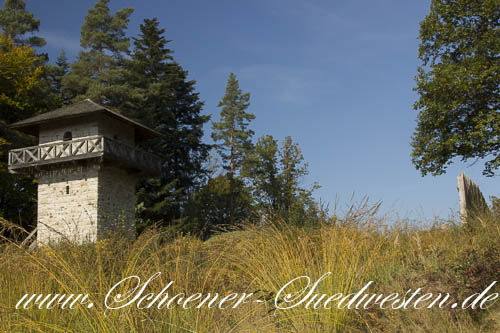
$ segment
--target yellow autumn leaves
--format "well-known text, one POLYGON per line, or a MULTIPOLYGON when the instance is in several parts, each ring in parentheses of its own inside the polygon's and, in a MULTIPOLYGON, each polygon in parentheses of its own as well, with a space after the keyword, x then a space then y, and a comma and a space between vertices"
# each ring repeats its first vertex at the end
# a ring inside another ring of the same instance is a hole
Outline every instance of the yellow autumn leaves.
POLYGON ((33 49, 27 46, 18 46, 13 44, 12 39, 0 35, 0 108, 6 109, 13 109, 22 110, 27 106, 29 97, 30 90, 38 84, 40 76, 42 72, 42 67, 35 65, 38 59, 33 49))

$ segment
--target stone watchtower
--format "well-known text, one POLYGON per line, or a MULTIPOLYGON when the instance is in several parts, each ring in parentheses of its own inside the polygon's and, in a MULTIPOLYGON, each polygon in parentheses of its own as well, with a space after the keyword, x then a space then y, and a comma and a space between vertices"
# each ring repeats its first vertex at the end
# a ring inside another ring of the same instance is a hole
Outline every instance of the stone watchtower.
POLYGON ((137 142, 159 136, 158 133, 107 108, 88 99, 83 101, 12 124, 11 128, 38 137, 40 145, 9 151, 9 172, 14 173, 30 173, 38 179, 38 205, 37 238, 38 243, 50 243, 65 239, 81 243, 101 239, 111 232, 119 232, 131 237, 135 237, 135 184, 140 177, 150 175, 159 175, 161 166, 159 158, 134 147, 137 142))

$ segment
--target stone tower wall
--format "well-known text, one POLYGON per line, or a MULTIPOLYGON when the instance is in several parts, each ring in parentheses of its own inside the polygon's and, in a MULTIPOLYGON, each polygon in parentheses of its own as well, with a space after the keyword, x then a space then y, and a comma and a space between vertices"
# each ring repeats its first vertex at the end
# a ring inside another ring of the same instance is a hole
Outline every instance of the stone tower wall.
POLYGON ((103 117, 99 119, 98 125, 98 134, 120 141, 130 146, 135 146, 135 131, 133 127, 124 123, 108 117, 103 117))
POLYGON ((74 120, 62 121, 54 125, 50 124, 47 124, 40 127, 39 138, 39 144, 49 143, 63 140, 64 133, 68 131, 72 132, 73 139, 82 138, 99 135, 99 129, 97 120, 87 119, 87 120, 75 122, 74 120))
POLYGON ((51 143, 52 142, 62 141, 65 132, 70 131, 73 139, 83 138, 93 136, 100 135, 121 141, 128 145, 133 146, 135 145, 135 132, 133 127, 110 117, 102 116, 96 116, 86 119, 79 120, 69 119, 65 121, 60 121, 55 124, 45 124, 40 127, 39 138, 39 144, 51 143))
POLYGON ((93 164, 89 165, 67 166, 42 172, 38 176, 39 181, 38 190, 38 241, 45 244, 66 239, 77 243, 94 242, 115 233, 131 238, 135 238, 135 190, 136 178, 122 169, 107 165, 93 164))
POLYGON ((38 242, 43 243, 57 242, 62 239, 67 239, 79 243, 96 240, 97 233, 98 201, 98 165, 88 166, 67 166, 47 171, 41 172, 38 176, 38 242))
POLYGON ((98 182, 98 210, 99 220, 97 232, 99 240, 108 236, 110 232, 120 234, 130 238, 135 238, 135 206, 136 202, 135 191, 136 178, 125 171, 125 170, 110 166, 106 166, 99 171, 98 182))
MULTIPOLYGON (((93 242, 107 236, 112 232, 120 233, 129 237, 135 237, 135 191, 136 177, 125 170, 117 167, 112 164, 95 160, 53 165, 49 170, 40 171, 37 177, 39 181, 38 190, 38 242, 43 243, 57 242, 62 239, 67 239, 78 243, 93 242)), ((55 124, 43 124, 39 131, 39 144, 62 141, 65 132, 70 131, 72 135, 72 139, 76 139, 99 135, 117 140, 134 147, 134 130, 132 126, 107 116, 96 115, 83 119, 71 119, 59 121, 55 124)))

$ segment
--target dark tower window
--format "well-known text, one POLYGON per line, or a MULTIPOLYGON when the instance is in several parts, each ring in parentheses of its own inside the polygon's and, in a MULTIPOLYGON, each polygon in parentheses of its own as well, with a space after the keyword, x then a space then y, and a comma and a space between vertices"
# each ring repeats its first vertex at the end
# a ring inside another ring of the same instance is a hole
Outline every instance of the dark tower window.
POLYGON ((66 194, 69 194, 69 185, 66 185, 66 194))
POLYGON ((65 132, 63 137, 63 141, 68 141, 72 140, 72 132, 68 131, 66 132, 65 132))

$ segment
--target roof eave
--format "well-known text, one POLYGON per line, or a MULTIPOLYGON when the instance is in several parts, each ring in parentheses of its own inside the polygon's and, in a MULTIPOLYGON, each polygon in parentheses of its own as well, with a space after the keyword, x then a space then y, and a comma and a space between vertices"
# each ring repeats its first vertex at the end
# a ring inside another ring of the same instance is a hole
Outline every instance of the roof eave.
MULTIPOLYGON (((54 119, 41 120, 29 122, 26 122, 26 120, 20 121, 9 125, 8 127, 30 135, 37 136, 39 133, 39 126, 45 124, 50 123, 55 121, 80 118, 92 114, 96 114, 96 111, 88 111, 90 112, 81 113, 74 115, 67 115, 54 119)), ((163 136, 162 134, 141 124, 122 115, 117 112, 104 107, 101 114, 104 114, 119 120, 130 125, 134 127, 137 139, 142 140, 148 140, 163 136)))

